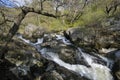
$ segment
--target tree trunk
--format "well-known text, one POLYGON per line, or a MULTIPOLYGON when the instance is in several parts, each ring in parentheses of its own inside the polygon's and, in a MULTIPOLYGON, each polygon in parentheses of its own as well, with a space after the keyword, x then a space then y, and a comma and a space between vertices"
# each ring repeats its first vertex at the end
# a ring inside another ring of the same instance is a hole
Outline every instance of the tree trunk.
POLYGON ((14 23, 11 29, 10 29, 8 34, 7 35, 7 39, 5 44, 3 48, 2 50, 1 48, 1 52, 0 55, 1 53, 0 58, 3 59, 4 59, 5 53, 9 52, 8 51, 8 45, 9 43, 12 39, 14 35, 15 35, 19 28, 20 24, 26 15, 27 14, 22 11, 18 16, 16 20, 16 22, 14 22, 14 23))
POLYGON ((32 12, 40 14, 46 16, 50 17, 57 18, 54 14, 50 14, 46 12, 44 12, 40 10, 36 10, 33 8, 25 7, 20 8, 22 9, 22 11, 18 16, 15 21, 11 29, 10 29, 8 34, 7 35, 7 39, 5 44, 3 48, 1 49, 0 54, 0 59, 4 59, 5 57, 5 55, 8 51, 8 45, 12 39, 15 34, 16 34, 19 29, 19 27, 22 21, 29 12, 32 12))

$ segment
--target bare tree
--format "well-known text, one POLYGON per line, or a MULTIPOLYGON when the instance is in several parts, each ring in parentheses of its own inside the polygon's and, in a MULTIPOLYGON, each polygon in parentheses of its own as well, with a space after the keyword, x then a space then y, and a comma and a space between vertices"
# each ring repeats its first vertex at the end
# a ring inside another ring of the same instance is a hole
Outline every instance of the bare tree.
POLYGON ((118 0, 112 0, 110 4, 106 5, 106 13, 109 14, 112 12, 112 14, 114 14, 118 7, 119 5, 120 7, 120 1, 118 0))
MULTIPOLYGON (((9 31, 7 35, 7 39, 5 44, 3 48, 4 49, 1 49, 0 53, 1 51, 0 55, 0 59, 4 59, 5 55, 6 52, 7 54, 8 50, 8 45, 10 41, 11 41, 13 37, 19 29, 19 27, 22 21, 28 13, 32 12, 35 13, 45 16, 56 18, 59 17, 54 14, 50 13, 49 13, 45 11, 42 10, 44 9, 36 9, 32 7, 28 7, 24 6, 19 8, 21 9, 21 11, 14 21, 12 27, 9 31)), ((6 20, 4 14, 2 14, 4 18, 4 22, 0 24, 6 23, 5 22, 9 20, 7 18, 6 20)), ((42 0, 41 4, 42 6, 42 2, 43 2, 42 0)))
POLYGON ((62 17, 64 18, 62 18, 64 25, 66 20, 67 21, 72 24, 73 23, 77 20, 79 19, 83 12, 83 10, 88 3, 88 0, 53 0, 54 9, 56 12, 56 16, 60 11, 61 15, 67 15, 62 17))

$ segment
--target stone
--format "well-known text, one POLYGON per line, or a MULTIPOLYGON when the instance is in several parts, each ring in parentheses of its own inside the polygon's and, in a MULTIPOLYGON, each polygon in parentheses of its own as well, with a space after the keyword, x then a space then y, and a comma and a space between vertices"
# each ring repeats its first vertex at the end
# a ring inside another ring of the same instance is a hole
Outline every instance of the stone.
POLYGON ((120 50, 118 50, 115 54, 116 60, 120 60, 120 50))
POLYGON ((74 43, 78 46, 86 48, 88 45, 88 47, 91 46, 91 48, 98 49, 98 50, 104 48, 119 48, 120 44, 119 41, 120 43, 119 35, 120 37, 119 33, 120 35, 120 31, 117 30, 119 30, 119 26, 115 27, 113 26, 109 26, 111 27, 102 27, 104 28, 100 27, 98 28, 90 27, 86 27, 82 28, 78 27, 74 28, 71 28, 65 31, 66 32, 65 36, 67 34, 73 43, 74 43))
POLYGON ((29 24, 25 27, 24 36, 36 38, 40 37, 38 38, 42 37, 47 30, 45 28, 31 24, 29 24))
POLYGON ((25 29, 24 34, 30 37, 32 36, 32 34, 38 27, 32 24, 27 24, 29 25, 25 26, 25 29))
POLYGON ((41 78, 41 80, 64 80, 61 75, 57 72, 55 71, 50 71, 52 72, 48 72, 44 74, 43 75, 41 78))

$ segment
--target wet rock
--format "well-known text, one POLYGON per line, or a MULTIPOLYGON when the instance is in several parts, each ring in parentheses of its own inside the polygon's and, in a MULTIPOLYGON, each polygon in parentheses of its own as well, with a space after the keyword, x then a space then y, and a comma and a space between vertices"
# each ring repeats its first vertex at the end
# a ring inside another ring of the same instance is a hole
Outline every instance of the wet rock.
POLYGON ((47 48, 47 52, 51 52, 58 53, 60 58, 66 62, 71 63, 76 63, 75 58, 76 53, 75 55, 76 51, 76 48, 72 46, 68 46, 66 45, 60 40, 57 41, 55 38, 55 36, 53 37, 49 37, 51 36, 47 37, 48 38, 44 40, 46 41, 41 44, 43 48, 46 47, 47 48))
MULTIPOLYGON (((10 49, 7 55, 5 56, 7 60, 11 62, 11 63, 15 65, 14 67, 10 68, 11 75, 12 73, 15 77, 19 78, 14 80, 34 80, 33 77, 34 79, 34 74, 37 73, 38 68, 36 71, 37 72, 31 73, 31 67, 35 65, 38 66, 39 70, 42 70, 40 69, 42 65, 43 67, 43 64, 41 60, 41 56, 36 51, 33 47, 30 46, 25 44, 26 43, 19 42, 18 44, 17 40, 18 42, 18 39, 14 39, 17 41, 12 43, 12 44, 10 43, 9 45, 15 46, 16 47, 12 47, 10 46, 9 50, 10 49)), ((15 79, 10 79, 13 80, 15 79)), ((38 73, 40 73, 39 71, 38 73)))
POLYGON ((56 71, 52 71, 52 75, 57 79, 55 80, 63 80, 62 76, 57 72, 56 71))
POLYGON ((120 50, 118 50, 115 54, 116 60, 120 60, 120 50))
POLYGON ((88 79, 87 79, 78 75, 74 74, 73 72, 69 71, 66 69, 62 67, 58 66, 57 65, 56 70, 57 70, 60 75, 61 73, 62 78, 65 80, 90 80, 88 79))
POLYGON ((116 51, 112 51, 107 54, 107 57, 113 60, 114 60, 114 64, 112 69, 113 75, 115 79, 116 80, 120 80, 120 50, 114 50, 116 51))
POLYGON ((17 77, 24 76, 28 75, 29 69, 29 67, 27 66, 17 66, 15 67, 10 69, 10 71, 12 71, 17 77))
POLYGON ((115 64, 116 73, 115 73, 118 79, 120 80, 120 50, 115 53, 116 59, 115 57, 116 60, 115 62, 116 66, 115 64))
POLYGON ((115 61, 113 68, 113 72, 115 80, 120 80, 120 60, 116 60, 118 61, 115 61))
POLYGON ((21 80, 13 74, 9 69, 15 67, 15 65, 9 61, 5 59, 4 60, 0 60, 0 79, 3 80, 21 80))
POLYGON ((116 61, 120 60, 120 50, 116 50, 118 49, 114 50, 106 54, 106 58, 107 57, 115 61, 116 61))
POLYGON ((35 78, 40 75, 44 73, 45 71, 45 66, 42 66, 40 67, 36 65, 34 65, 30 67, 30 71, 33 77, 35 78))
POLYGON ((41 78, 41 80, 64 80, 61 75, 57 72, 56 71, 52 71, 48 73, 45 73, 41 78))

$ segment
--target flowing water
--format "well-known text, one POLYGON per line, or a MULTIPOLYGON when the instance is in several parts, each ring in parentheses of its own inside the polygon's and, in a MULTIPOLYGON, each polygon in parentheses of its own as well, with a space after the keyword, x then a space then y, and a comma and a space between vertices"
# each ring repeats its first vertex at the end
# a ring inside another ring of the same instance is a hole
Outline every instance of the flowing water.
MULTIPOLYGON (((84 62, 86 62, 89 66, 89 67, 84 65, 78 64, 71 64, 67 63, 60 59, 58 54, 51 51, 50 50, 49 52, 47 48, 41 48, 41 46, 40 46, 43 42, 44 41, 44 37, 40 39, 38 39, 36 43, 33 43, 29 41, 31 40, 27 40, 22 37, 22 35, 18 35, 18 39, 19 38, 25 42, 31 45, 32 46, 34 46, 43 57, 49 60, 53 61, 60 66, 61 66, 81 76, 83 76, 91 80, 113 80, 113 78, 110 72, 111 70, 110 71, 110 66, 111 66, 113 62, 110 60, 108 60, 108 59, 97 54, 95 56, 91 55, 88 54, 82 51, 81 48, 77 47, 76 49, 79 51, 75 54, 78 54, 80 59, 80 57, 83 57, 84 58, 84 62), (96 62, 98 61, 102 61, 100 63, 96 62), (104 64, 105 63, 107 64, 104 64)), ((74 46, 74 44, 70 43, 71 42, 64 37, 65 36, 59 35, 55 35, 56 39, 56 40, 60 40, 66 45, 70 45, 74 46)))

